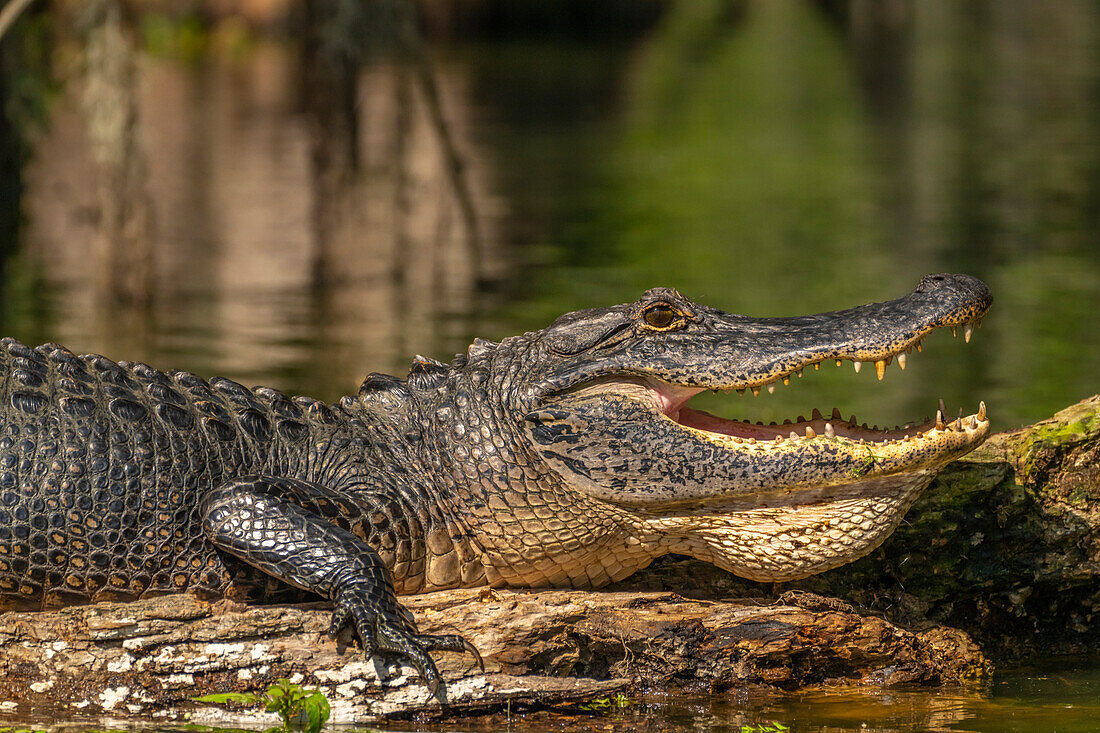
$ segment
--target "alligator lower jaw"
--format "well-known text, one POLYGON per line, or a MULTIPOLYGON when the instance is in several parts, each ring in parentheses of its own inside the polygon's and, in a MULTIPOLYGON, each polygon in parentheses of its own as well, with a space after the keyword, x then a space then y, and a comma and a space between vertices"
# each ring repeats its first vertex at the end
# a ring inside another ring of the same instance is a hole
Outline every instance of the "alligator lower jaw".
POLYGON ((824 417, 816 408, 810 420, 800 415, 795 421, 786 420, 781 424, 768 424, 723 419, 705 412, 684 407, 668 417, 682 426, 708 434, 718 440, 738 442, 781 442, 785 440, 798 440, 835 439, 860 443, 873 443, 882 444, 934 439, 944 433, 956 433, 963 436, 985 430, 989 426, 984 403, 981 403, 977 413, 950 421, 939 419, 890 429, 858 424, 854 415, 845 420, 835 408, 831 417, 824 417))

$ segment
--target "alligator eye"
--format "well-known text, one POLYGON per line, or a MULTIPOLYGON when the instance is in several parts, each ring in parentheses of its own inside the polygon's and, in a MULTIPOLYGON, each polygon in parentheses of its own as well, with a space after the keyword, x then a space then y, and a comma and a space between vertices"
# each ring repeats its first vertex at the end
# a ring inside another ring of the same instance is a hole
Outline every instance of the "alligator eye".
POLYGON ((666 304, 658 304, 652 306, 645 310, 644 315, 647 324, 655 328, 664 329, 672 325, 678 314, 674 309, 666 304))

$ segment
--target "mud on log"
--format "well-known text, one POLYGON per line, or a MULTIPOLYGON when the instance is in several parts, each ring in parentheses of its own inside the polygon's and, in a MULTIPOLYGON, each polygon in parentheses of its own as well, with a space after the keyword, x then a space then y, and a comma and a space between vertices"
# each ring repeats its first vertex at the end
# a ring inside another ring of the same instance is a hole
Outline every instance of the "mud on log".
POLYGON ((753 682, 789 687, 832 680, 876 683, 957 681, 984 675, 987 662, 964 633, 939 627, 917 633, 827 603, 812 610, 790 604, 692 601, 671 593, 494 592, 476 591, 440 592, 407 599, 423 630, 434 633, 445 629, 461 632, 486 655, 487 674, 482 674, 466 655, 436 654, 446 685, 447 708, 431 697, 410 668, 388 668, 364 659, 359 649, 325 638, 330 613, 320 607, 249 607, 229 602, 207 603, 188 596, 169 596, 127 604, 104 604, 37 613, 8 613, 0 616, 0 714, 7 718, 102 716, 186 717, 203 724, 258 723, 254 713, 236 714, 191 703, 189 698, 211 692, 261 690, 281 676, 324 691, 333 704, 333 722, 360 722, 394 715, 443 714, 535 702, 542 705, 589 700, 637 683, 677 683, 718 689, 753 682))

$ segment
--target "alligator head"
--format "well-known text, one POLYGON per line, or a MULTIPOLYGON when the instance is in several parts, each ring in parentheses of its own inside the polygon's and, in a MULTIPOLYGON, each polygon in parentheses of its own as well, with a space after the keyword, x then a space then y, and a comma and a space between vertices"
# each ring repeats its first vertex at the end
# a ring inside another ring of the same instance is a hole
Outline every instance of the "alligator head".
POLYGON ((692 302, 669 288, 652 289, 634 303, 567 314, 543 331, 517 338, 529 339, 525 369, 529 381, 515 391, 530 444, 567 486, 592 498, 615 506, 661 537, 666 551, 686 553, 755 580, 789 580, 821 572, 869 553, 887 537, 938 469, 981 444, 990 429, 983 403, 974 415, 949 420, 940 410, 935 420, 900 430, 871 429, 815 410, 811 418, 772 427, 721 418, 687 406, 691 397, 705 390, 759 392, 823 362, 871 363, 880 375, 895 358, 900 365, 932 330, 944 327, 969 329, 986 314, 993 298, 984 283, 970 276, 942 274, 926 276, 911 293, 895 300, 804 317, 756 318, 730 314, 692 302))

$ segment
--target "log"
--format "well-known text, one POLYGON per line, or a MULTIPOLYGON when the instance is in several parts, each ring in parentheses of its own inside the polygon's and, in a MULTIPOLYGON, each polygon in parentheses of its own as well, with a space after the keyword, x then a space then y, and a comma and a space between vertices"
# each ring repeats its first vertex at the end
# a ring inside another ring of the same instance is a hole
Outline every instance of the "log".
POLYGON ((443 716, 530 706, 563 706, 639 687, 665 686, 710 690, 760 684, 789 689, 815 684, 955 683, 984 678, 992 667, 973 637, 998 658, 1038 653, 1095 651, 1099 645, 1095 614, 1100 605, 1100 397, 1093 397, 1031 427, 994 436, 982 449, 945 469, 883 548, 856 563, 798 583, 764 585, 743 581, 710 566, 681 558, 665 559, 606 592, 452 590, 403 599, 426 633, 463 633, 487 658, 485 674, 465 654, 436 654, 446 684, 440 698, 431 697, 412 669, 365 659, 347 637, 335 642, 325 637, 329 613, 322 605, 248 607, 228 601, 209 603, 187 596, 169 596, 126 604, 102 604, 36 613, 0 614, 0 714, 7 718, 94 716, 188 719, 204 724, 273 724, 250 711, 228 711, 191 702, 191 698, 212 692, 261 691, 280 677, 323 690, 333 704, 332 721, 361 723, 388 717, 443 716))
POLYGON ((0 616, 0 713, 9 718, 132 717, 187 720, 206 725, 274 724, 252 713, 192 703, 191 698, 212 692, 261 691, 280 677, 323 691, 333 706, 331 721, 362 723, 393 716, 441 716, 532 705, 544 706, 586 701, 639 685, 667 684, 717 690, 748 684, 766 684, 791 689, 807 684, 840 681, 888 685, 906 682, 937 683, 981 679, 990 669, 983 655, 964 633, 939 627, 913 632, 815 596, 793 597, 784 602, 719 602, 692 600, 670 593, 521 592, 464 590, 439 592, 405 599, 424 632, 459 631, 485 655, 486 674, 466 654, 436 653, 445 686, 440 698, 433 698, 411 669, 365 659, 358 649, 325 637, 330 612, 318 605, 250 607, 228 601, 209 603, 184 595, 32 613, 7 613, 0 616))

